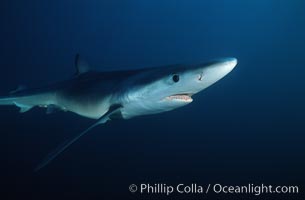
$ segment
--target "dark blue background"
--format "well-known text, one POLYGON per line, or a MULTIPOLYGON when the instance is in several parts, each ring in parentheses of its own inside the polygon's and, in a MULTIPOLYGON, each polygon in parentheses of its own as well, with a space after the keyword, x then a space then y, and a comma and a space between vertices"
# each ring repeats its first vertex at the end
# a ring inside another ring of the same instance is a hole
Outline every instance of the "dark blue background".
MULTIPOLYGON (((38 0, 26 1, 9 0, 0 2, 0 84, 1 94, 5 95, 19 84, 38 86, 70 78, 74 73, 74 55, 79 52, 98 70, 125 69, 180 63, 197 63, 220 57, 234 56, 238 58, 239 64, 227 77, 196 96, 193 103, 185 107, 171 112, 123 121, 116 121, 97 128, 72 146, 46 168, 36 174, 32 172, 33 167, 52 149, 67 138, 72 136, 89 126, 93 121, 70 113, 44 114, 44 110, 36 108, 24 114, 19 114, 16 107, 1 107, 0 114, 2 185, 10 199, 19 198, 41 199, 54 198, 119 199, 142 199, 141 195, 132 195, 127 191, 130 183, 165 183, 172 184, 196 182, 204 185, 210 183, 236 184, 261 183, 280 185, 299 185, 304 195, 305 143, 305 11, 305 2, 301 0, 286 1, 272 0, 245 1, 241 0, 203 1, 165 0, 95 1, 63 0, 43 1, 38 0)), ((298 195, 285 195, 292 198, 298 195)))

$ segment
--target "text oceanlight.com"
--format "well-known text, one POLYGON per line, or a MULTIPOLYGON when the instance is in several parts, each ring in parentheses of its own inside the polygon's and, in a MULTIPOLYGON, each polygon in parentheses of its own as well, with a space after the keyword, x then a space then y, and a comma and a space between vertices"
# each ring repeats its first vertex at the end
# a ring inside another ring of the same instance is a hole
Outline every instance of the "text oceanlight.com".
POLYGON ((233 185, 213 184, 201 185, 196 183, 188 184, 183 184, 171 185, 160 183, 153 184, 147 183, 143 183, 141 184, 131 184, 129 187, 129 191, 133 193, 148 194, 159 194, 170 195, 175 193, 186 194, 206 194, 210 193, 221 194, 251 194, 257 196, 263 194, 299 194, 299 186, 276 186, 264 184, 254 184, 250 183, 245 185, 233 185))

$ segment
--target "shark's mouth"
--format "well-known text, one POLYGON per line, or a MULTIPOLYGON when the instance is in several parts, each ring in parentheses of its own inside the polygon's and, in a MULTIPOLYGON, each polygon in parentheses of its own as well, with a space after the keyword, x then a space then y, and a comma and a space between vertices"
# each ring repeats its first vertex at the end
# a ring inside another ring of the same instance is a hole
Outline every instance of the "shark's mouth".
POLYGON ((187 102, 191 102, 194 100, 191 98, 192 94, 174 94, 176 95, 172 95, 165 98, 167 100, 176 101, 187 102))

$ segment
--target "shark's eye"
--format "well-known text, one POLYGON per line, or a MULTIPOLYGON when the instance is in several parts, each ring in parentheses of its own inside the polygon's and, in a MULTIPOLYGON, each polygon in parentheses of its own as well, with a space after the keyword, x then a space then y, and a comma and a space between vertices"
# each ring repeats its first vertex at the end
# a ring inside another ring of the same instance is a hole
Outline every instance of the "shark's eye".
POLYGON ((179 75, 175 74, 175 76, 174 74, 172 78, 174 82, 178 82, 180 78, 179 75))

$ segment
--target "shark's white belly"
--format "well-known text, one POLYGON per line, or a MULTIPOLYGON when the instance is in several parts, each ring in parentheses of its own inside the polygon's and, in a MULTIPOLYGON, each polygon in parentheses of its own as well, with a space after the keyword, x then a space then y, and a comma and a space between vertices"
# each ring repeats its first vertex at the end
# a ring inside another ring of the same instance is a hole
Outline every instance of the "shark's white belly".
POLYGON ((121 110, 121 114, 124 119, 129 119, 138 116, 144 115, 148 115, 160 113, 165 112, 170 110, 172 109, 161 107, 159 107, 159 106, 152 103, 150 104, 144 103, 140 101, 136 101, 138 102, 134 102, 123 105, 123 107, 121 110))
POLYGON ((56 105, 59 106, 62 110, 69 111, 88 118, 97 119, 104 115, 108 110, 110 106, 109 99, 107 98, 101 101, 93 101, 93 102, 89 100, 84 101, 76 101, 72 99, 58 98, 57 97, 56 105))
POLYGON ((75 113, 84 117, 95 119, 99 119, 102 116, 108 111, 109 105, 100 105, 92 107, 88 107, 79 105, 80 106, 76 105, 70 107, 67 110, 75 113))

